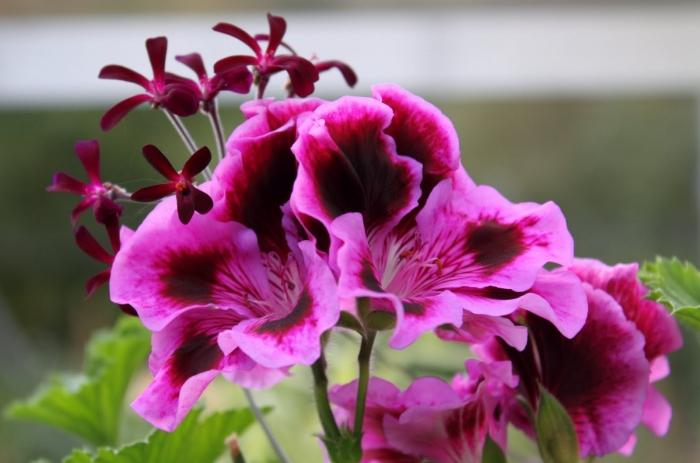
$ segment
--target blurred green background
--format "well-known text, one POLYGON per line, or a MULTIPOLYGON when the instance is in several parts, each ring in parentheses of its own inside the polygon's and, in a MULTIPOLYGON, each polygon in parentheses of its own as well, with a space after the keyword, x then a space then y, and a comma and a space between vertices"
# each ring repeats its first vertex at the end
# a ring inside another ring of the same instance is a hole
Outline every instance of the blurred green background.
MULTIPOLYGON (((579 256, 595 256, 608 262, 639 261, 660 255, 674 255, 698 263, 699 248, 697 188, 698 130, 697 97, 691 93, 572 99, 521 99, 434 101, 454 121, 460 136, 464 164, 476 182, 492 184, 512 200, 556 201, 566 213, 579 256)), ((72 149, 75 139, 99 137, 102 147, 104 177, 132 190, 157 179, 139 153, 142 145, 155 142, 177 162, 185 158, 185 150, 163 116, 147 109, 135 112, 109 134, 101 134, 97 123, 104 108, 0 109, 0 213, 0 348, 4 354, 0 386, 0 409, 12 399, 26 396, 50 370, 80 370, 84 343, 95 328, 111 325, 119 310, 108 303, 105 288, 86 301, 83 282, 102 268, 75 248, 68 216, 76 198, 67 195, 45 193, 44 189, 57 169, 83 176, 72 149)), ((660 385, 674 406, 673 425, 665 439, 655 439, 644 429, 633 462, 700 462, 700 342, 688 333, 683 351, 671 356, 673 375, 660 385)), ((319 431, 311 405, 310 380, 305 370, 297 368, 293 380, 258 396, 262 402, 276 407, 270 419, 295 462, 316 462, 322 457, 312 433, 319 431)), ((449 375, 460 370, 468 353, 462 346, 447 346, 427 336, 405 352, 381 351, 374 370, 404 386, 413 374, 449 375)), ((42 456, 57 461, 79 442, 62 433, 37 425, 1 420, 0 425, 0 463, 26 462, 42 456)), ((32 15, 37 13, 127 11, 162 8, 164 2, 63 2, 6 0, 0 3, 0 14, 32 15)), ((354 378, 355 343, 338 336, 331 346, 332 380, 340 383, 354 378)), ((219 381, 204 397, 212 408, 244 403, 236 387, 219 381)), ((273 461, 257 428, 246 435, 242 446, 251 462, 273 461)), ((211 143, 207 121, 196 118, 188 122, 197 141, 211 143)), ((229 131, 241 120, 236 106, 225 106, 222 115, 229 131)), ((138 205, 127 210, 126 223, 135 227, 149 210, 138 205)), ((139 437, 147 428, 129 411, 128 438, 139 437)), ((529 447, 516 434, 513 461, 538 461, 524 457, 529 447)), ((198 9, 221 8, 224 2, 198 2, 198 9)), ((149 379, 145 371, 131 392, 132 398, 149 379)), ((173 9, 193 10, 192 2, 175 2, 173 9)), ((249 9, 254 2, 242 2, 236 7, 249 9)), ((618 457, 608 457, 605 462, 623 461, 618 457)))

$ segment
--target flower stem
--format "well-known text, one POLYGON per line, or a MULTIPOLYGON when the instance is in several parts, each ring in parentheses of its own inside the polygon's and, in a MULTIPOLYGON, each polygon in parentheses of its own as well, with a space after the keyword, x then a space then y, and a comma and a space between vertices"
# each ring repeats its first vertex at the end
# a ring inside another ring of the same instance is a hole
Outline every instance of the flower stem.
MULTIPOLYGON (((191 155, 197 150, 197 145, 189 132, 179 117, 164 109, 163 112, 171 123, 185 145, 191 155)), ((210 168, 208 167, 204 170, 203 174, 206 180, 211 179, 212 174, 210 168)))
POLYGON ((216 141, 218 158, 219 162, 223 159, 225 152, 225 144, 218 105, 217 101, 213 101, 211 107, 209 111, 207 111, 207 115, 211 124, 214 137, 216 141))
POLYGON ((289 463, 290 461, 288 457, 277 440, 272 432, 259 407, 258 407, 250 390, 244 388, 243 391, 247 401, 254 415, 264 432, 278 458, 279 462, 284 463, 289 463))
POLYGON ((355 416, 353 431, 358 442, 360 442, 362 437, 366 402, 370 373, 370 360, 376 334, 374 330, 370 330, 362 338, 358 359, 359 374, 357 390, 355 416))
POLYGON ((328 380, 326 374, 326 361, 323 352, 318 360, 311 365, 311 368, 314 380, 314 393, 317 411, 324 433, 325 438, 331 440, 338 440, 340 437, 340 431, 331 409, 328 394, 328 380))

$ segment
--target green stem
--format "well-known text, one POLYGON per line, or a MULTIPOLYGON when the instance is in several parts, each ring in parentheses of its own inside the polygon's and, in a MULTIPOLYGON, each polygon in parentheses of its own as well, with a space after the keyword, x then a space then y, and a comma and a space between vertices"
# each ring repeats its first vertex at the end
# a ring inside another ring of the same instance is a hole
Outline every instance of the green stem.
POLYGON ((314 380, 314 393, 317 411, 324 433, 324 437, 329 440, 336 440, 340 439, 340 431, 334 416, 332 412, 328 396, 328 380, 326 374, 326 361, 323 352, 318 360, 311 365, 311 368, 314 380))
POLYGON ((217 148, 218 160, 221 161, 225 154, 225 144, 218 105, 217 101, 213 101, 212 106, 207 113, 209 119, 211 124, 214 137, 216 141, 217 148))
POLYGON ((243 388, 243 391, 247 401, 256 419, 260 425, 278 458, 279 462, 284 463, 289 463, 290 461, 288 457, 274 435, 259 407, 258 407, 250 390, 243 388))
POLYGON ((358 359, 359 374, 356 403, 355 418, 353 430, 355 437, 359 443, 362 437, 366 402, 370 373, 370 363, 372 350, 376 334, 376 331, 369 331, 362 339, 358 359))

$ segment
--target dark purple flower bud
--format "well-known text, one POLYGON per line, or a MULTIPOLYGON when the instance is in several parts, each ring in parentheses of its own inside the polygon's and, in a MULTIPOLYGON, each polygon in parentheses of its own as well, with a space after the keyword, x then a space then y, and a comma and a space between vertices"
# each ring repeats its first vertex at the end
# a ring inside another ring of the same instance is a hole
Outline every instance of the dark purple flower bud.
POLYGON ((169 182, 140 189, 131 195, 132 200, 147 202, 158 200, 175 193, 176 197, 179 220, 184 224, 188 224, 195 212, 202 214, 209 212, 213 206, 213 202, 209 195, 194 186, 193 178, 205 169, 211 160, 211 153, 207 147, 200 148, 186 161, 181 171, 177 171, 161 151, 155 145, 147 145, 142 148, 145 159, 169 182))

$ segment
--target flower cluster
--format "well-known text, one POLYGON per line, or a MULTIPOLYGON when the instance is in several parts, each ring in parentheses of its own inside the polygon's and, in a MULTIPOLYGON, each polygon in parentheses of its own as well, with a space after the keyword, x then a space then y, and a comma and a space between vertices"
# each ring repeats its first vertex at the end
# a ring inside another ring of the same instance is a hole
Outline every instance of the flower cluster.
POLYGON ((58 173, 50 189, 83 195, 72 217, 90 207, 109 233, 116 256, 109 255, 83 227, 77 230, 78 243, 87 253, 111 267, 89 282, 90 293, 99 282, 109 281, 110 300, 132 311, 153 334, 149 366, 155 378, 132 407, 156 427, 173 430, 217 375, 246 388, 266 388, 286 378, 294 365, 312 365, 318 387, 326 388, 323 347, 330 332, 351 329, 361 334, 363 363, 359 380, 330 390, 333 413, 319 411, 331 460, 340 461, 332 444, 353 432, 364 462, 480 462, 487 438, 505 450, 509 423, 535 437, 534 417, 543 387, 562 403, 574 423, 582 457, 632 452, 635 428, 642 422, 658 435, 666 433, 672 410, 652 384, 669 373, 666 355, 680 347, 681 337, 674 320, 657 304, 648 300, 634 265, 607 266, 595 260, 574 259, 574 244, 561 209, 553 203, 512 203, 490 186, 476 184, 463 167, 457 134, 450 120, 433 105, 394 84, 374 85, 371 97, 345 96, 333 101, 308 97, 320 72, 336 67, 350 86, 358 80, 350 67, 339 61, 307 61, 282 40, 287 26, 283 18, 268 15, 269 33, 254 35, 225 22, 213 28, 244 43, 254 54, 232 56, 218 61, 210 78, 199 53, 176 57, 197 74, 197 82, 165 71, 166 38, 149 39, 146 44, 153 69, 152 80, 121 66, 106 66, 99 76, 137 83, 147 91, 119 103, 105 114, 101 125, 108 130, 137 105, 147 102, 167 113, 192 154, 179 172, 155 146, 145 146, 143 156, 168 182, 130 193, 99 178, 96 142, 83 142, 76 148, 91 180, 86 184, 58 173), (382 378, 368 378, 369 356, 377 331, 391 330, 388 346, 401 350, 431 331, 447 342, 466 343, 479 359, 466 361, 467 375, 458 375, 449 383, 433 377, 417 378, 404 392, 382 378), (223 142, 215 99, 222 90, 245 93, 255 84, 258 98, 240 107, 246 120, 223 142), (211 118, 221 158, 212 172, 208 148, 196 148, 180 119, 200 111, 211 118), (119 227, 121 200, 159 201, 135 231, 119 227), (290 99, 262 99, 272 75, 286 72, 290 99))

